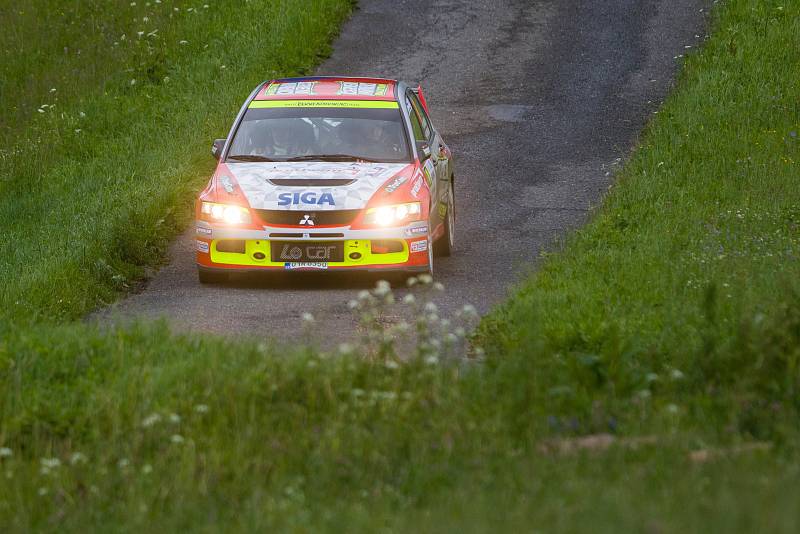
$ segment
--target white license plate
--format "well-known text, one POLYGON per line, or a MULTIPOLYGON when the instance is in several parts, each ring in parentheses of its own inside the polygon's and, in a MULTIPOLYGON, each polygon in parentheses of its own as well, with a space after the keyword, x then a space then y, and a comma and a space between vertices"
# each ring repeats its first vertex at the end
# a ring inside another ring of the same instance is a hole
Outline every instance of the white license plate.
POLYGON ((310 270, 324 270, 328 269, 328 262, 288 262, 284 264, 286 270, 301 270, 305 269, 310 270))

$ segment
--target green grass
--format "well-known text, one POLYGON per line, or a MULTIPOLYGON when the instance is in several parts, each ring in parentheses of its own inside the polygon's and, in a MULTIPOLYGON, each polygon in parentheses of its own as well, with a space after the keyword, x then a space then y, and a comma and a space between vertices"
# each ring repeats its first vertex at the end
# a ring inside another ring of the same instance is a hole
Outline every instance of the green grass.
POLYGON ((76 319, 131 287, 143 272, 142 267, 158 263, 170 238, 190 220, 193 196, 210 177, 214 162, 209 153, 212 139, 226 135, 239 106, 255 85, 271 77, 307 73, 329 49, 330 40, 351 8, 351 0, 302 0, 185 2, 128 2, 39 0, 22 4, 4 3, 0 10, 4 31, 0 33, 0 140, 2 165, 0 215, 5 234, 0 247, 0 297, 5 315, 17 319, 76 319))
MULTIPOLYGON (((180 39, 184 23, 207 29, 209 48, 186 53, 174 39, 165 54, 170 82, 130 86, 123 68, 84 74, 79 64, 39 58, 48 71, 81 71, 83 90, 60 92, 55 113, 30 111, 49 93, 50 80, 29 94, 3 77, 2 94, 18 103, 2 111, 5 139, 55 139, 54 150, 5 155, 0 218, 18 246, 4 240, 0 330, 0 448, 0 524, 4 531, 404 531, 795 532, 800 528, 798 421, 800 414, 800 188, 797 184, 800 119, 797 92, 800 73, 800 6, 778 1, 730 0, 716 8, 711 41, 687 59, 678 88, 651 124, 600 211, 484 322, 478 336, 487 353, 485 361, 433 365, 415 360, 398 366, 352 356, 322 356, 313 350, 172 333, 161 324, 107 329, 66 321, 116 295, 156 258, 187 215, 192 192, 209 172, 208 140, 224 129, 244 94, 267 73, 241 82, 242 71, 276 69, 282 74, 310 68, 349 6, 341 3, 317 4, 336 16, 304 18, 318 40, 281 58, 233 45, 237 39, 262 39, 263 23, 247 22, 257 10, 275 13, 272 43, 296 33, 278 21, 303 17, 295 3, 226 6, 217 26, 207 26, 209 13, 169 19, 170 34, 180 39), (555 453, 575 437, 611 433, 618 441, 608 449, 555 453), (207 83, 216 62, 235 65, 240 75, 220 74, 221 84, 207 83), (45 237, 64 229, 64 219, 78 250, 45 237), (65 126, 81 110, 101 122, 65 126), (68 137, 75 127, 91 130, 80 144, 68 137), (708 461, 690 460, 695 451, 712 451, 708 461), (51 261, 31 260, 58 251, 51 261)), ((37 35, 35 21, 27 19, 27 35, 37 35)))

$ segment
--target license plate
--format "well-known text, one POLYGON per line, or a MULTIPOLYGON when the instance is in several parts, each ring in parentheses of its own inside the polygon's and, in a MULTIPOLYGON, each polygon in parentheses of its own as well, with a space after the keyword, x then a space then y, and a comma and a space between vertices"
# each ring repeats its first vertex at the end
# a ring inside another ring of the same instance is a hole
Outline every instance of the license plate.
POLYGON ((273 241, 271 244, 271 260, 277 262, 308 263, 333 262, 342 262, 344 259, 344 245, 340 242, 291 242, 273 241))
POLYGON ((328 268, 328 264, 324 262, 286 262, 284 266, 286 270, 325 270, 328 268))

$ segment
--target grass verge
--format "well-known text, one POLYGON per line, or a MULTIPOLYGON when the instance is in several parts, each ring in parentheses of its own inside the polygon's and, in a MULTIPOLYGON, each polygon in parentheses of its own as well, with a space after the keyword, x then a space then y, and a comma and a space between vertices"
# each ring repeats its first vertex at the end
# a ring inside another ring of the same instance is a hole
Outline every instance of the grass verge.
POLYGON ((6 234, 0 246, 0 298, 5 316, 21 319, 75 319, 115 297, 143 275, 143 267, 160 262, 169 239, 189 221, 192 198, 214 170, 209 155, 211 139, 224 136, 244 97, 260 82, 275 76, 307 73, 328 50, 330 41, 353 4, 350 0, 216 1, 212 2, 156 1, 125 2, 36 0, 23 5, 8 3, 0 7, 4 30, 0 35, 0 95, 4 104, 0 114, 0 159, 2 163, 0 221, 6 234))

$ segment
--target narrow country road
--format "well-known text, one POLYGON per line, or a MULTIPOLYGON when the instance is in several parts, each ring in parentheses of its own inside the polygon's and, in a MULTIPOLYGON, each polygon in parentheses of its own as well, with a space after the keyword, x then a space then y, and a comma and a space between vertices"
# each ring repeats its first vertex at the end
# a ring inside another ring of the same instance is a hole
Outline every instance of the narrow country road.
MULTIPOLYGON (((457 252, 437 262, 437 278, 448 290, 439 300, 440 307, 451 310, 470 302, 484 313, 506 296, 510 287, 535 265, 540 252, 586 220, 589 208, 597 204, 610 183, 614 165, 630 151, 644 125, 669 90, 678 65, 676 57, 701 44, 707 0, 361 0, 360 9, 344 27, 331 58, 319 67, 317 73, 394 77, 423 84, 434 121, 456 156, 457 252)), ((247 334, 290 342, 302 333, 301 314, 309 311, 318 319, 317 334, 332 343, 351 337, 355 323, 346 303, 374 281, 351 276, 300 276, 248 277, 224 286, 209 287, 198 284, 194 262, 194 230, 193 226, 173 244, 170 264, 160 270, 143 291, 95 315, 100 318, 165 317, 177 328, 236 335, 247 334)))

